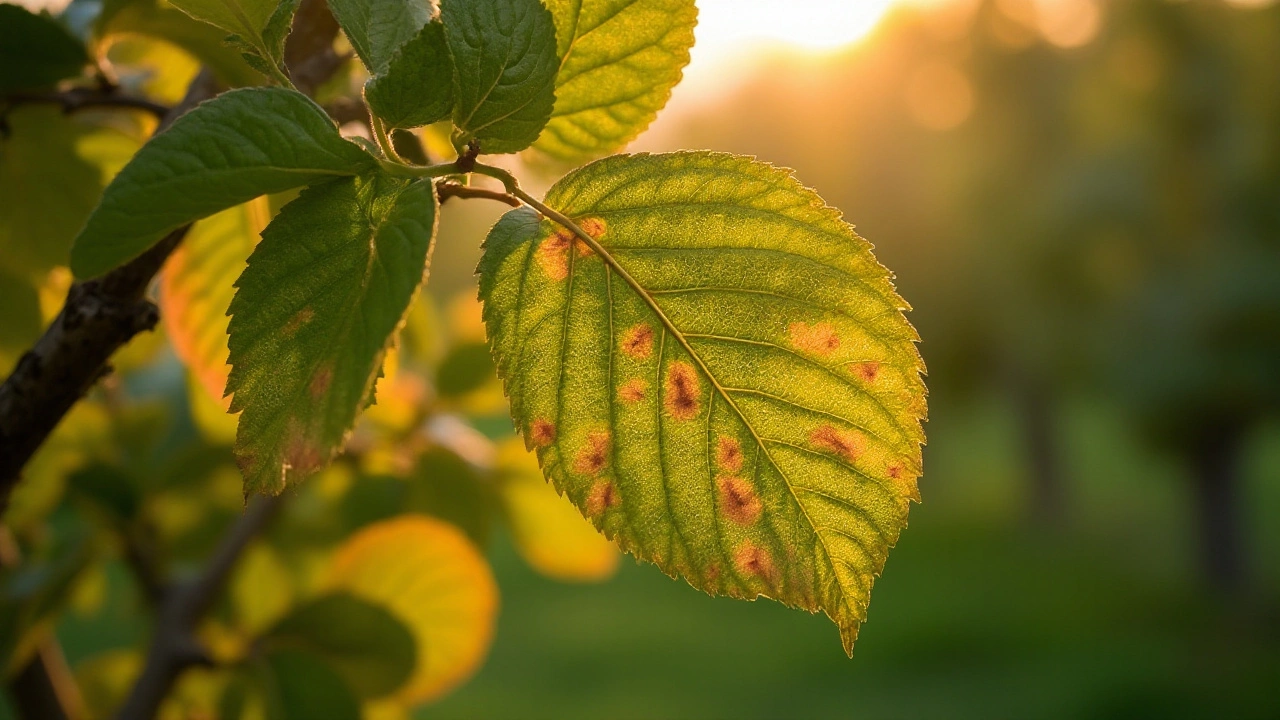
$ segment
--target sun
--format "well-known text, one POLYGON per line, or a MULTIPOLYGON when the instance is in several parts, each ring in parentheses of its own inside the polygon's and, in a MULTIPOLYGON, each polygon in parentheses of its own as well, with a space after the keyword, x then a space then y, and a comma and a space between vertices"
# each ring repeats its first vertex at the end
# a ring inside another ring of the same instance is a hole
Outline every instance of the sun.
POLYGON ((731 54, 749 44, 773 42, 808 50, 821 51, 839 48, 857 41, 873 29, 885 13, 898 0, 698 0, 699 20, 696 32, 698 47, 708 54, 731 54))

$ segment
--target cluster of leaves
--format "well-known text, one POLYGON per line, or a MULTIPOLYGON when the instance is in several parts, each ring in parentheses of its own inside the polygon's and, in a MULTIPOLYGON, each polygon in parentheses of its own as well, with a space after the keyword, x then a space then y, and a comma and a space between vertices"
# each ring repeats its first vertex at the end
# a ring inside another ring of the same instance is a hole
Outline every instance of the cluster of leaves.
MULTIPOLYGON (((697 13, 691 0, 443 0, 437 12, 418 0, 329 0, 329 9, 361 63, 371 140, 343 135, 320 104, 291 85, 284 44, 298 0, 173 0, 174 6, 205 25, 189 26, 146 1, 107 3, 96 28, 129 27, 178 44, 234 84, 270 84, 231 90, 194 108, 139 148, 102 194, 70 247, 69 268, 80 280, 97 277, 141 254, 173 230, 197 223, 164 272, 160 298, 168 335, 198 381, 192 396, 199 420, 214 437, 235 423, 233 453, 247 493, 277 494, 309 477, 289 506, 304 513, 306 492, 389 498, 395 513, 418 509, 482 537, 495 504, 532 561, 555 573, 600 564, 593 540, 556 531, 563 506, 534 476, 532 456, 516 444, 468 454, 477 433, 464 424, 438 425, 439 400, 460 402, 486 385, 490 350, 517 429, 548 479, 609 539, 706 592, 751 598, 762 595, 833 618, 850 653, 877 577, 917 495, 925 400, 916 337, 886 271, 841 216, 784 170, 744 157, 705 152, 609 156, 568 173, 538 201, 507 171, 478 161, 481 155, 526 153, 569 164, 614 152, 646 127, 665 103, 687 60, 697 13), (428 272, 443 198, 475 196, 475 176, 494 178, 503 187, 486 193, 518 205, 491 230, 478 271, 485 329, 443 359, 425 393, 399 365, 422 360, 418 294, 428 272), (341 474, 353 461, 403 476, 386 482, 341 474), (194 28, 222 32, 236 56, 212 53, 194 28), (442 164, 427 161, 418 137, 447 137, 442 164), (449 483, 477 467, 490 467, 486 480, 449 483), (361 412, 381 433, 351 435, 361 412)), ((411 676, 460 657, 418 633, 418 668, 372 666, 358 658, 374 643, 388 664, 412 655, 400 628, 441 600, 404 593, 400 577, 423 572, 414 555, 449 548, 449 527, 410 518, 378 521, 343 542, 320 593, 253 637, 243 661, 258 667, 257 702, 270 706, 339 708, 345 700, 304 694, 294 677, 331 675, 324 685, 367 700, 395 692, 413 702, 433 695, 411 676)), ((475 570, 470 608, 491 609, 491 578, 475 570)))

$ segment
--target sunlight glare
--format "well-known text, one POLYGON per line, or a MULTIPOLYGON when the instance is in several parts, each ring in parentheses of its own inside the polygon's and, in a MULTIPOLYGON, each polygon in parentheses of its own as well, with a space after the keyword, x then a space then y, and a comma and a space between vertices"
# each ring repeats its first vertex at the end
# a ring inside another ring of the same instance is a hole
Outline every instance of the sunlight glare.
POLYGON ((774 42, 808 50, 821 51, 836 49, 855 42, 871 31, 895 0, 736 0, 699 0, 699 21, 696 31, 697 51, 711 55, 733 54, 745 44, 774 42))

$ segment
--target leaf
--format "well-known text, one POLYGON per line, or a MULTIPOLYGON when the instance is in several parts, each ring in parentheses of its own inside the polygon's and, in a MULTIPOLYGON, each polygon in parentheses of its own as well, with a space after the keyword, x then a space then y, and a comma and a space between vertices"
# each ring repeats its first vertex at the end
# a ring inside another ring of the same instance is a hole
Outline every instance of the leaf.
POLYGON ((166 333, 176 355, 187 366, 207 395, 227 409, 223 397, 229 373, 227 336, 229 321, 227 313, 235 292, 234 283, 247 265, 247 260, 269 220, 270 210, 265 196, 216 214, 196 223, 166 262, 161 274, 159 303, 166 333))
POLYGON ((533 147, 563 161, 582 161, 616 151, 645 130, 668 101, 673 87, 680 82, 694 39, 697 11, 693 0, 548 0, 547 4, 555 19, 561 63, 556 79, 556 99, 552 117, 533 147))
POLYGON ((850 652, 869 599, 871 586, 907 519, 908 501, 917 498, 925 393, 915 335, 886 271, 841 216, 782 169, 723 153, 616 156, 572 172, 549 190, 546 203, 577 221, 609 254, 605 256, 525 208, 508 213, 491 232, 479 270, 487 326, 517 424, 555 485, 619 546, 710 593, 750 598, 761 594, 810 611, 823 610, 839 625, 845 648, 850 652))
POLYGON ((278 67, 282 65, 284 43, 294 13, 300 0, 170 0, 174 6, 196 19, 211 24, 231 34, 236 43, 254 52, 265 61, 278 67))
POLYGON ((382 607, 344 592, 323 595, 295 609, 278 623, 263 639, 268 648, 289 648, 305 650, 323 658, 336 669, 350 687, 364 700, 388 695, 403 685, 412 674, 417 653, 414 638, 404 624, 382 607))
POLYGON ((226 390, 234 395, 230 411, 242 411, 235 450, 245 481, 246 492, 274 493, 320 469, 340 448, 359 410, 371 402, 374 384, 386 350, 423 278, 435 233, 437 200, 433 186, 426 180, 407 182, 375 174, 312 186, 284 208, 267 228, 236 285, 238 290, 230 308, 230 378, 226 390))
POLYGON ((425 517, 408 515, 371 525, 351 536, 335 555, 323 586, 345 591, 386 608, 409 627, 416 639, 418 655, 414 675, 395 695, 407 704, 416 704, 442 696, 477 670, 491 643, 497 609, 497 586, 484 558, 459 530, 448 524, 425 517))
POLYGON ((555 99, 554 81, 558 66, 554 25, 550 14, 539 0, 441 0, 441 12, 448 49, 453 60, 455 97, 453 120, 456 127, 455 144, 460 148, 475 139, 486 153, 512 153, 526 148, 535 141, 550 116, 555 99))
POLYGON ((229 584, 229 595, 234 608, 238 627, 254 635, 260 634, 285 617, 294 601, 294 589, 289 573, 289 568, 282 557, 268 542, 256 542, 248 547, 237 564, 229 584))
POLYGON ((544 478, 533 455, 526 450, 519 439, 511 438, 498 446, 496 470, 501 480, 501 493, 513 542, 520 555, 539 572, 557 579, 575 581, 598 581, 612 576, 617 568, 619 557, 616 547, 600 535, 544 478))
POLYGON ((173 8, 166 3, 163 7, 155 0, 106 0, 95 24, 95 36, 100 39, 110 40, 118 36, 126 37, 141 35, 171 43, 188 52, 213 71, 219 80, 232 87, 261 84, 263 77, 259 72, 249 66, 240 54, 227 45, 225 32, 173 8))
POLYGON ((456 398, 479 389, 492 380, 494 371, 492 359, 486 344, 482 342, 470 342, 454 346, 444 357, 437 372, 436 389, 442 398, 456 398))
POLYGON ((431 8, 426 0, 328 0, 330 9, 358 55, 372 74, 380 74, 386 71, 396 51, 418 34, 420 29, 430 20, 431 8))
POLYGON ((359 720, 361 716, 358 699, 333 667, 314 654, 290 649, 282 649, 266 654, 258 676, 258 683, 264 698, 266 720, 312 720, 319 717, 328 720, 359 720))
POLYGON ((295 91, 276 88, 251 88, 230 91, 196 107, 144 145, 107 188, 101 201, 74 242, 71 259, 72 270, 80 279, 97 276, 140 254, 172 230, 258 196, 318 182, 336 176, 354 175, 374 167, 376 159, 340 136, 335 125, 315 103, 295 91))
POLYGON ((114 129, 95 128, 65 115, 55 106, 23 106, 12 111, 7 117, 11 132, 8 137, 0 136, 0 195, 4 204, 0 217, 0 266, 16 273, 42 274, 59 265, 66 265, 73 239, 99 200, 110 178, 123 166, 139 147, 136 140, 114 129), (48 212, 54 206, 59 212, 48 212))
POLYGON ((17 5, 0 3, 0 93, 39 89, 51 86, 64 79, 79 76, 89 59, 82 43, 51 17, 35 14, 17 5))
POLYGON ((0 326, 0 378, 7 377, 20 357, 30 348, 41 335, 43 324, 38 290, 27 278, 10 273, 0 266, 0 314, 5 320, 0 326))
POLYGON ((448 118, 453 108, 452 62, 445 44, 443 25, 439 22, 430 22, 423 26, 420 32, 398 49, 390 60, 385 72, 372 78, 365 86, 365 97, 372 111, 391 128, 411 128, 430 124, 448 118))

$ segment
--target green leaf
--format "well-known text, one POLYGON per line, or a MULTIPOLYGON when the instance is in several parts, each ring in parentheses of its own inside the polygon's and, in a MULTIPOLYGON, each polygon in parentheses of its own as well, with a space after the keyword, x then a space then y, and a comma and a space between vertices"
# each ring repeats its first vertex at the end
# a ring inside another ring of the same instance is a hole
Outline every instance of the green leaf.
POLYGON ((235 449, 245 480, 246 492, 276 493, 322 467, 340 448, 360 409, 369 404, 385 351, 424 275, 435 232, 437 200, 432 184, 424 180, 406 182, 375 174, 310 187, 284 209, 267 228, 237 284, 238 290, 232 303, 229 346, 232 369, 226 391, 234 394, 231 412, 242 411, 235 449))
POLYGON ((111 184, 72 246, 71 269, 80 278, 95 277, 140 254, 174 229, 260 195, 295 188, 337 176, 353 175, 372 168, 377 160, 353 143, 347 142, 321 108, 298 92, 277 88, 253 88, 230 91, 193 109, 142 147, 111 184))
POLYGON ((533 147, 563 161, 581 161, 616 151, 647 128, 670 97, 671 90, 680 81, 693 44, 697 13, 694 0, 547 0, 557 26, 558 50, 563 59, 556 80, 556 100, 552 117, 533 147))
POLYGON ((0 213, 0 266, 16 273, 43 274, 55 266, 68 264, 69 249, 77 233, 100 199, 109 179, 126 163, 139 147, 136 140, 116 130, 85 125, 80 118, 65 116, 58 107, 40 105, 15 108, 7 117, 11 132, 8 137, 0 137, 0 197, 5 205, 0 213))
POLYGON ((380 74, 386 71, 395 52, 418 34, 420 29, 430 20, 431 8, 426 0, 328 0, 333 15, 347 36, 353 48, 372 74, 380 74))
POLYGON ((329 720, 359 720, 361 716, 359 700, 338 672, 320 657, 303 651, 281 649, 267 654, 261 664, 257 679, 265 707, 266 720, 313 720, 320 717, 329 720))
POLYGON ((219 80, 232 87, 238 87, 261 84, 263 78, 259 72, 248 65, 242 55, 227 45, 225 32, 167 5, 160 6, 157 0, 106 0, 95 24, 95 35, 100 39, 120 35, 142 35, 170 43, 186 51, 210 68, 219 80))
POLYGON ((550 116, 555 99, 554 81, 559 62, 556 52, 555 28, 550 14, 539 0, 441 0, 441 14, 449 52, 453 59, 455 98, 453 117, 456 128, 455 144, 460 147, 475 139, 486 153, 513 153, 530 146, 536 139, 550 116))
POLYGON ((337 592, 323 596, 297 608, 284 618, 265 636, 264 641, 269 648, 289 648, 308 651, 327 660, 359 696, 368 699, 384 696, 396 691, 413 674, 417 652, 415 640, 408 628, 386 609, 344 592, 337 592))
POLYGON ((494 368, 487 345, 479 342, 461 344, 452 348, 442 361, 437 373, 436 389, 442 398, 456 398, 481 388, 488 382, 492 381, 494 368))
POLYGON ((43 323, 37 288, 25 277, 18 274, 12 274, 0 266, 0 314, 5 320, 0 326, 0 378, 7 377, 20 357, 30 348, 41 335, 43 323))
POLYGON ((604 256, 527 208, 510 212, 492 229, 479 270, 487 327, 517 423, 551 480, 602 530, 627 550, 708 592, 748 598, 763 595, 812 611, 824 610, 839 626, 846 650, 851 652, 874 582, 907 519, 909 500, 917 499, 925 397, 916 338, 887 272, 839 214, 783 170, 747 158, 701 152, 611 157, 569 174, 549 190, 546 203, 575 220, 608 254, 604 256))
POLYGON ((365 96, 372 111, 390 127, 407 128, 427 125, 449 117, 453 107, 452 63, 445 45, 443 25, 438 22, 430 22, 412 39, 399 48, 391 59, 386 72, 371 79, 366 85, 365 96))
POLYGON ((32 13, 18 5, 0 4, 0 93, 38 89, 51 86, 61 80, 79 75, 89 60, 83 44, 52 18, 32 13))
POLYGON ((282 63, 284 42, 294 13, 300 0, 171 0, 172 4, 192 17, 215 26, 229 33, 237 44, 254 53, 268 63, 279 68, 282 63))

